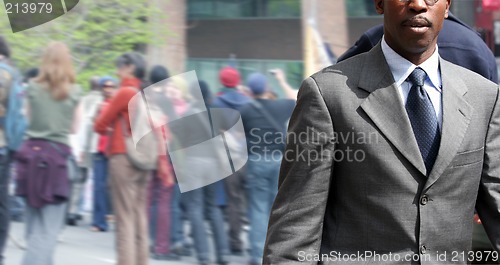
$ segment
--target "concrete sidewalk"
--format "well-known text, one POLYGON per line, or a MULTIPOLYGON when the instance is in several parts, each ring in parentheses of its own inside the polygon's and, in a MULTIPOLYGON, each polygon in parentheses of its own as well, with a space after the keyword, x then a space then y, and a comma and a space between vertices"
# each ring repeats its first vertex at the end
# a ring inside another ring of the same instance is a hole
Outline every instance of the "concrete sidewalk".
MULTIPOLYGON (((106 265, 115 264, 114 239, 114 231, 101 233, 89 231, 89 224, 85 222, 76 227, 67 226, 63 232, 61 237, 62 241, 57 246, 54 260, 56 265, 106 265)), ((5 251, 5 265, 20 265, 23 254, 23 250, 15 246, 12 240, 10 240, 5 251)), ((150 259, 150 265, 170 265, 193 264, 198 264, 195 256, 196 252, 192 249, 192 256, 188 257, 184 257, 179 261, 161 261, 150 259)), ((17 222, 11 222, 11 236, 18 239, 23 237, 24 231, 24 224, 17 222)), ((249 257, 239 257, 231 256, 231 264, 247 264, 249 257)), ((209 239, 211 250, 213 250, 213 243, 210 237, 209 239)), ((212 256, 212 262, 216 259, 212 256)))

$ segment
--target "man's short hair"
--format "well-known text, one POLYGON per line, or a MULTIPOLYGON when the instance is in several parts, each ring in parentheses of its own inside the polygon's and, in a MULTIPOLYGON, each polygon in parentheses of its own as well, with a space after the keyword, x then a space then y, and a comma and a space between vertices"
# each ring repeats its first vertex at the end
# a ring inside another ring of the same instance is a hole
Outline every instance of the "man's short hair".
POLYGON ((10 58, 10 49, 5 38, 4 37, 0 35, 0 54, 6 57, 10 58))
POLYGON ((159 65, 155 65, 152 69, 149 76, 150 82, 153 84, 164 80, 169 78, 170 76, 168 70, 163 66, 159 65))

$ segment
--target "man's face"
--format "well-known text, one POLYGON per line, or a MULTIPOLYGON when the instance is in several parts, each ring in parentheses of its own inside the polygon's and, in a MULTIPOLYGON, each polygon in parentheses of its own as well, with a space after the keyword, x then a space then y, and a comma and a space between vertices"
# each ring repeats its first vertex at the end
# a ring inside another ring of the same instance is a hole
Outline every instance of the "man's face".
MULTIPOLYGON (((379 14, 384 14, 384 29, 385 39, 389 46, 402 56, 407 59, 415 63, 415 58, 426 59, 434 52, 438 34, 441 30, 444 19, 448 16, 448 12, 451 0, 439 0, 433 5, 429 5, 423 0, 411 0, 407 1, 395 0, 375 0, 376 9, 379 14)), ((429 0, 430 3, 436 0, 429 0)))
POLYGON ((103 96, 107 99, 113 96, 116 85, 112 82, 114 81, 107 81, 103 84, 102 88, 103 96))

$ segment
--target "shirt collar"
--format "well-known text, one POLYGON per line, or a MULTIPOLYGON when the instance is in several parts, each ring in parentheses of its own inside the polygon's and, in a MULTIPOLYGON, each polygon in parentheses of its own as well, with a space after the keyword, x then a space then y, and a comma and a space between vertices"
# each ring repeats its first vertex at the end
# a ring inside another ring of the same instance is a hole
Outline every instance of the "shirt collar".
POLYGON ((416 67, 420 67, 426 72, 428 77, 425 82, 429 82, 439 91, 441 91, 441 78, 439 68, 439 58, 438 47, 436 44, 436 49, 430 58, 429 58, 421 64, 417 66, 401 56, 390 47, 385 40, 385 35, 381 42, 382 51, 384 55, 398 87, 400 87, 416 67))

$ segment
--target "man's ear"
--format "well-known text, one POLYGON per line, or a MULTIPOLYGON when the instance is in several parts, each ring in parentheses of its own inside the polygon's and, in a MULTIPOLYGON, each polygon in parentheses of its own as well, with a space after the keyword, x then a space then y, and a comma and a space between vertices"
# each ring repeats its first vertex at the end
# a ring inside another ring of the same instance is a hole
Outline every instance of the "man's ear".
POLYGON ((384 14, 384 0, 374 0, 376 12, 379 14, 384 14))
POLYGON ((449 14, 449 9, 451 4, 451 0, 447 0, 446 3, 446 4, 445 18, 448 18, 449 14))

